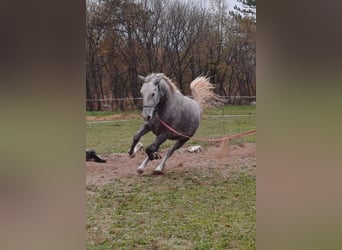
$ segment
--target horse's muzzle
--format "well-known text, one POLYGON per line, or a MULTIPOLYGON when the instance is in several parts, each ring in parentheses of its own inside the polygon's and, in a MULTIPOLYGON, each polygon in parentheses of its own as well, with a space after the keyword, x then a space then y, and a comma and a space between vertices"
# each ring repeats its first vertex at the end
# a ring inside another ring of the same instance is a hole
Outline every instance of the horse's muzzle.
POLYGON ((144 107, 143 109, 142 116, 145 121, 149 121, 153 118, 155 110, 155 108, 153 107, 144 107))
POLYGON ((142 115, 142 116, 145 122, 146 121, 150 121, 152 118, 152 116, 148 115, 146 116, 142 115))

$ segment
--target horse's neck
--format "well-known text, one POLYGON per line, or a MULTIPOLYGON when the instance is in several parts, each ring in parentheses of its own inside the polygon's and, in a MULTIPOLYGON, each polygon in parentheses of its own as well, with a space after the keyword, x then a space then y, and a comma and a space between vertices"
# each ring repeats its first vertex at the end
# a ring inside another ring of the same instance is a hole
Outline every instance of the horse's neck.
POLYGON ((167 117, 176 110, 178 109, 182 102, 181 103, 182 94, 179 92, 175 92, 169 91, 161 100, 161 101, 159 109, 159 115, 165 117, 167 117))
POLYGON ((163 93, 163 98, 165 102, 171 101, 169 100, 172 99, 174 94, 175 94, 175 93, 172 88, 172 87, 169 83, 165 82, 163 82, 162 86, 161 84, 161 89, 163 93))

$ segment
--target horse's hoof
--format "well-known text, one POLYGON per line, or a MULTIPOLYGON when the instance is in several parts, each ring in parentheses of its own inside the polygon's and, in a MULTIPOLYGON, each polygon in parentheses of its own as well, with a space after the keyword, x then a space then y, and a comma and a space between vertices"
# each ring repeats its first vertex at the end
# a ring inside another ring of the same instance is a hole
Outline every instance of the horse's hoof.
POLYGON ((130 158, 134 158, 135 157, 135 153, 130 154, 129 152, 128 154, 130 158))
POLYGON ((151 156, 152 160, 161 159, 162 158, 160 154, 158 153, 160 152, 154 152, 154 154, 153 152, 151 156))
POLYGON ((137 173, 142 174, 144 171, 143 170, 138 168, 137 171, 137 173))
POLYGON ((153 175, 163 175, 164 173, 162 171, 158 170, 154 170, 153 173, 153 175))
POLYGON ((133 154, 135 154, 139 151, 143 151, 144 146, 143 145, 141 142, 138 142, 134 148, 133 150, 133 154))

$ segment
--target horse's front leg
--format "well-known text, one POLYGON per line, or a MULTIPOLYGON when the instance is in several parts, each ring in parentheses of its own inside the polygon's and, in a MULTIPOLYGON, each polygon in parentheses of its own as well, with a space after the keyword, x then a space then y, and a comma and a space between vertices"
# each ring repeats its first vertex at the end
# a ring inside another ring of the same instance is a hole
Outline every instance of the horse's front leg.
POLYGON ((151 131, 150 127, 146 122, 135 135, 134 135, 132 144, 128 152, 128 153, 131 158, 135 157, 135 155, 134 148, 139 141, 142 136, 151 131))
POLYGON ((160 158, 158 152, 160 145, 166 141, 167 140, 167 136, 165 134, 161 134, 159 135, 158 135, 153 143, 146 148, 145 152, 147 153, 149 160, 159 159, 160 158))
POLYGON ((140 174, 142 174, 147 165, 148 162, 152 160, 160 158, 157 156, 159 156, 158 152, 157 152, 161 144, 167 140, 166 136, 162 135, 158 135, 160 136, 157 136, 154 142, 146 148, 145 152, 146 152, 148 156, 144 159, 144 161, 138 166, 137 171, 140 174))
POLYGON ((140 175, 141 174, 143 173, 145 168, 146 168, 147 164, 149 161, 149 157, 146 157, 142 163, 138 166, 137 171, 140 175))

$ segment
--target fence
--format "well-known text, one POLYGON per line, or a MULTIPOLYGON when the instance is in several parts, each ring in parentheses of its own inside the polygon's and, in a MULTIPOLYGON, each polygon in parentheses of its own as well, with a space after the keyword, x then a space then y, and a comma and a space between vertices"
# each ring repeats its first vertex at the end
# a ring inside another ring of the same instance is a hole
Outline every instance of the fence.
MULTIPOLYGON (((142 98, 104 98, 102 99, 86 99, 86 110, 89 111, 124 111, 141 110, 143 105, 142 102, 142 98)), ((225 104, 236 105, 241 105, 252 104, 256 102, 256 96, 220 96, 225 102, 225 104)))

